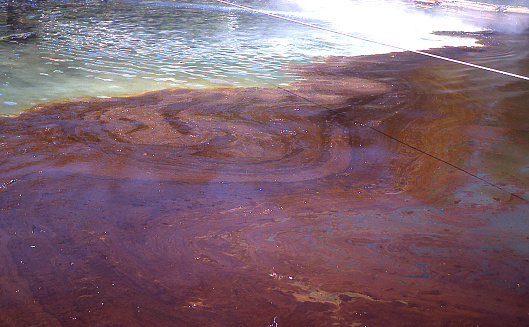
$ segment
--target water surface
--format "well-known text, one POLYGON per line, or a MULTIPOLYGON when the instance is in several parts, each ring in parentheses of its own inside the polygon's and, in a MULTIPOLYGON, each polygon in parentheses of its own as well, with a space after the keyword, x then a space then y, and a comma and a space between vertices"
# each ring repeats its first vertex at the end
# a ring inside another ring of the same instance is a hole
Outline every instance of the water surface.
MULTIPOLYGON (((282 88, 259 85, 259 80, 244 84, 239 77, 215 88, 199 86, 164 89, 124 97, 69 99, 37 106, 18 115, 0 117, 0 313, 0 325, 85 326, 328 326, 374 325, 401 326, 454 325, 526 326, 529 322, 528 234, 529 164, 529 86, 527 82, 406 52, 366 56, 332 56, 314 61, 301 56, 282 68, 283 77, 274 74, 282 88)), ((528 76, 529 72, 529 35, 527 30, 516 33, 484 33, 472 35, 484 47, 434 49, 435 53, 528 76)), ((167 10, 173 6, 155 6, 154 10, 167 10)), ((151 76, 136 66, 139 76, 151 76)), ((115 76, 92 71, 93 76, 115 76)), ((113 49, 130 49, 124 44, 113 49)))
MULTIPOLYGON (((0 113, 15 113, 37 104, 75 97, 123 95, 170 87, 189 88, 202 88, 226 85, 243 86, 277 86, 294 81, 296 77, 288 74, 284 69, 290 64, 318 60, 329 55, 354 55, 387 52, 393 49, 334 35, 276 19, 231 8, 213 1, 47 1, 43 2, 7 2, 0 12, 0 33, 5 36, 31 33, 29 38, 0 42, 0 113)), ((431 11, 419 11, 407 6, 384 3, 361 2, 361 6, 347 7, 350 17, 334 16, 317 8, 307 8, 281 3, 271 6, 275 2, 249 3, 257 8, 273 8, 274 12, 329 27, 409 48, 420 49, 450 45, 475 45, 475 38, 460 36, 442 36, 431 34, 437 30, 480 30, 479 26, 448 15, 439 15, 431 11), (381 21, 391 25, 392 29, 380 28, 381 21)), ((335 14, 338 7, 330 7, 335 14)))

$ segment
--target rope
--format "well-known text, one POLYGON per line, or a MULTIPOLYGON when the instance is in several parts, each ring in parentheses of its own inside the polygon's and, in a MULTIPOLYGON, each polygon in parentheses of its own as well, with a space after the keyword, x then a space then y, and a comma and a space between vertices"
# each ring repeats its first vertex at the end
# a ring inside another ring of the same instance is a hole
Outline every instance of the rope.
POLYGON ((386 133, 371 126, 346 116, 342 113, 323 105, 313 101, 294 92, 281 87, 277 88, 282 90, 306 101, 313 104, 323 108, 341 117, 354 123, 370 129, 390 139, 416 151, 462 172, 470 176, 479 180, 484 183, 493 187, 499 190, 523 201, 529 203, 529 201, 524 198, 506 190, 505 189, 474 174, 462 168, 436 156, 425 151, 410 144, 406 142, 396 138, 386 133))
POLYGON ((529 77, 479 65, 466 62, 421 51, 408 49, 369 39, 364 37, 358 36, 348 33, 342 32, 294 19, 268 12, 222 0, 214 0, 220 3, 261 14, 295 23, 317 29, 344 36, 353 38, 372 43, 396 49, 403 51, 410 52, 430 57, 455 63, 500 74, 529 81, 529 77))

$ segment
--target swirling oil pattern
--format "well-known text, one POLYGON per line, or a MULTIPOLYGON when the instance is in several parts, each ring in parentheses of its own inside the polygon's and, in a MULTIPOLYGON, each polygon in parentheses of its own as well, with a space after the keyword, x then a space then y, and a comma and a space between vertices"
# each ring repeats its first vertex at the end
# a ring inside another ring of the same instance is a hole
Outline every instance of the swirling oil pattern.
MULTIPOLYGON (((55 158, 62 162, 58 168, 109 176, 156 180, 169 180, 189 182, 228 181, 238 182, 249 181, 263 182, 278 181, 286 182, 312 180, 343 172, 351 167, 352 156, 361 155, 350 136, 351 127, 338 121, 328 109, 301 101, 278 89, 252 89, 238 88, 212 91, 188 90, 172 90, 155 92, 128 98, 106 99, 85 102, 53 104, 46 108, 45 117, 52 121, 44 121, 40 110, 30 115, 41 121, 37 129, 41 130, 45 140, 56 145, 75 142, 74 153, 55 158), (65 105, 72 109, 65 114, 65 105)), ((377 95, 389 89, 385 84, 354 79, 347 84, 352 88, 363 87, 356 91, 352 89, 351 98, 377 95)))
MULTIPOLYGON (((283 88, 169 89, 119 98, 74 100, 38 106, 17 116, 0 118, 0 326, 497 326, 526 326, 529 322, 527 204, 470 176, 369 129, 362 123, 449 161, 520 196, 527 196, 527 115, 527 84, 504 77, 482 77, 478 86, 472 86, 465 69, 406 53, 352 58, 335 56, 324 62, 290 67, 302 80, 283 88), (517 161, 507 156, 515 152, 517 161)), ((445 49, 440 52, 455 58, 495 55, 493 48, 478 50, 445 49)))
POLYGON ((144 179, 164 179, 192 182, 221 181, 298 181, 315 179, 342 172, 349 168, 353 151, 346 127, 335 124, 321 125, 321 120, 330 114, 320 107, 314 108, 288 99, 283 92, 276 90, 260 90, 257 95, 255 89, 234 89, 223 91, 202 91, 178 90, 145 95, 125 100, 95 102, 95 106, 103 105, 106 109, 93 111, 93 105, 79 106, 82 111, 88 110, 79 125, 70 127, 65 131, 65 135, 109 156, 109 160, 122 162, 117 167, 111 164, 97 167, 95 173, 144 179))

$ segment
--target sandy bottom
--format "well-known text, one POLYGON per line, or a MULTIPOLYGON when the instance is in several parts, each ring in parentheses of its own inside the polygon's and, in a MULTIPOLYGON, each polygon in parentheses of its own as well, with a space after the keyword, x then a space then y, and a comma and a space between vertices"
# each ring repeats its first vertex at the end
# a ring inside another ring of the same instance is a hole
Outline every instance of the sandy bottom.
MULTIPOLYGON (((527 173, 520 164, 512 163, 507 170, 482 158, 499 154, 502 148, 527 146, 528 139, 507 122, 485 125, 483 109, 462 81, 441 74, 443 64, 409 54, 352 58, 333 58, 321 63, 290 68, 307 79, 285 88, 306 100, 279 88, 226 88, 210 90, 169 89, 122 98, 74 100, 37 107, 16 117, 0 117, 0 326, 406 326, 521 326, 529 324, 527 203, 509 193, 526 198, 527 173), (448 161, 503 188, 505 192, 383 135, 379 131, 448 161)), ((525 127, 515 115, 511 120, 522 131, 525 127)), ((457 56, 462 50, 446 50, 457 56)))

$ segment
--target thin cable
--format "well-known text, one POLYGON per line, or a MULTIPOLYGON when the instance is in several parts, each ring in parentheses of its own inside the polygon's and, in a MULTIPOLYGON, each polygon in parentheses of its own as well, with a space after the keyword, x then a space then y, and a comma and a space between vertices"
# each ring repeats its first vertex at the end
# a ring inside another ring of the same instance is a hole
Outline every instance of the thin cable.
POLYGON ((504 71, 483 66, 462 61, 429 53, 417 50, 412 50, 393 45, 392 45, 347 33, 334 30, 313 24, 290 18, 264 11, 222 0, 214 0, 216 1, 231 6, 236 7, 257 13, 303 25, 332 33, 357 39, 364 41, 389 47, 403 51, 411 52, 422 55, 455 63, 504 75, 529 81, 529 77, 504 71))
POLYGON ((458 170, 479 180, 484 183, 489 185, 523 201, 529 203, 529 200, 515 194, 506 190, 501 187, 478 176, 460 167, 427 152, 408 143, 394 137, 386 133, 371 126, 346 116, 342 113, 323 105, 313 101, 296 93, 282 87, 277 87, 282 90, 306 101, 313 104, 323 108, 352 122, 368 128, 390 139, 416 151, 432 158, 453 168, 458 170))

